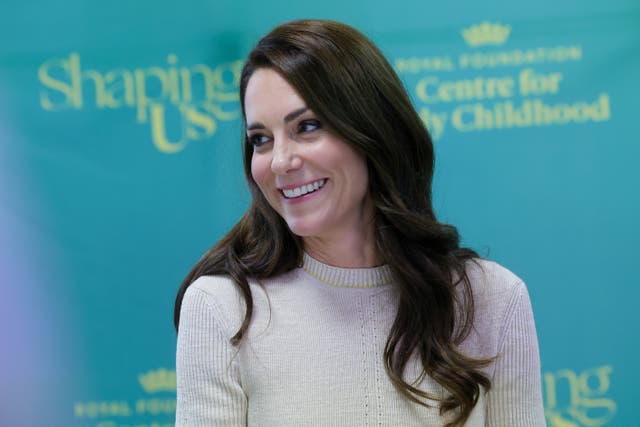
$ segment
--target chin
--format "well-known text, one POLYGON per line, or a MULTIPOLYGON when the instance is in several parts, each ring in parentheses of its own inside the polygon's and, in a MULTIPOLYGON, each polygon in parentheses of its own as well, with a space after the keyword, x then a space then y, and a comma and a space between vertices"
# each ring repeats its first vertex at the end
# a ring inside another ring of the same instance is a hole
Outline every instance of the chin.
POLYGON ((297 219, 290 219, 286 221, 288 226, 292 233, 300 237, 307 237, 316 236, 321 233, 319 233, 320 227, 317 226, 317 224, 313 224, 308 221, 297 219))

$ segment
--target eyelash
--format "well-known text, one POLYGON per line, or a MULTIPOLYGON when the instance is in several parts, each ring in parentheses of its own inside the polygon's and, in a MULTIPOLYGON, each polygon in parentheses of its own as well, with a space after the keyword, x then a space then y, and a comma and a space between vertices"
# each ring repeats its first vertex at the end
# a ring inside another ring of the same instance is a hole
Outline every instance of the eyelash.
MULTIPOLYGON (((313 132, 322 128, 322 124, 318 120, 314 119, 307 119, 299 122, 297 128, 297 133, 309 133, 313 132)), ((258 134, 249 135, 248 140, 249 144, 256 148, 262 147, 264 145, 269 142, 269 137, 263 134, 258 133, 258 134)))
POLYGON ((298 131, 303 133, 312 132, 321 128, 322 126, 320 122, 318 120, 314 119, 308 119, 306 120, 302 120, 298 125, 298 131), (311 126, 311 129, 308 129, 309 126, 311 126))
POLYGON ((250 136, 249 135, 248 140, 249 144, 253 146, 254 148, 258 148, 262 146, 268 142, 268 137, 262 134, 255 134, 250 136))

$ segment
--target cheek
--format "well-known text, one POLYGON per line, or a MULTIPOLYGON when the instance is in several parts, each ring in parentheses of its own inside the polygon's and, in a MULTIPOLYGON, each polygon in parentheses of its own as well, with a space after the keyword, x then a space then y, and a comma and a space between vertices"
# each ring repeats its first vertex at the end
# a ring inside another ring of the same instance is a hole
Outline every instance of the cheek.
POLYGON ((368 170, 365 158, 353 152, 351 152, 347 158, 346 168, 349 172, 351 181, 355 191, 360 192, 367 192, 369 184, 368 170))
POLYGON ((254 154, 251 163, 251 174, 262 194, 270 206, 277 211, 279 210, 279 200, 276 194, 275 187, 275 182, 274 175, 271 169, 271 156, 266 155, 254 154))
POLYGON ((262 156, 254 154, 251 161, 251 173, 254 180, 264 193, 264 188, 267 184, 269 180, 270 176, 270 165, 266 156, 262 156))

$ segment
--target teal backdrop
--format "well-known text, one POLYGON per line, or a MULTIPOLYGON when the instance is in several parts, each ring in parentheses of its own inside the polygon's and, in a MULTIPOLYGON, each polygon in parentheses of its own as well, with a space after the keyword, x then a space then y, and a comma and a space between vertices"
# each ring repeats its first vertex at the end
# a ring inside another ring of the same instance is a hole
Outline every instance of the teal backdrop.
POLYGON ((458 227, 466 244, 511 269, 527 282, 534 307, 541 350, 544 400, 549 426, 640 426, 638 375, 640 281, 636 276, 640 217, 638 113, 640 109, 640 4, 635 0, 573 0, 432 2, 401 0, 297 2, 192 0, 82 1, 3 0, 0 9, 0 426, 163 427, 173 425, 175 410, 175 337, 171 316, 176 289, 192 265, 241 215, 249 201, 241 170, 238 77, 243 58, 261 35, 282 21, 306 17, 337 19, 361 29, 382 48, 407 86, 418 111, 434 137, 437 154, 434 203, 441 219, 458 227))

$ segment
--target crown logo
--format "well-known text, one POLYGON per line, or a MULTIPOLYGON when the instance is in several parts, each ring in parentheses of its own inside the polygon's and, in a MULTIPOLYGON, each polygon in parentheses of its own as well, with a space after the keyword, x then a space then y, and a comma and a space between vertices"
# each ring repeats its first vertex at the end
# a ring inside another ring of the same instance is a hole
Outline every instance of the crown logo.
POLYGON ((176 391, 176 372, 162 368, 154 371, 149 371, 138 376, 138 379, 143 389, 148 393, 152 393, 164 391, 176 391))
POLYGON ((486 21, 479 24, 473 25, 468 28, 462 30, 462 36, 468 45, 475 47, 486 45, 500 45, 505 43, 510 34, 511 26, 498 23, 493 23, 486 21))

